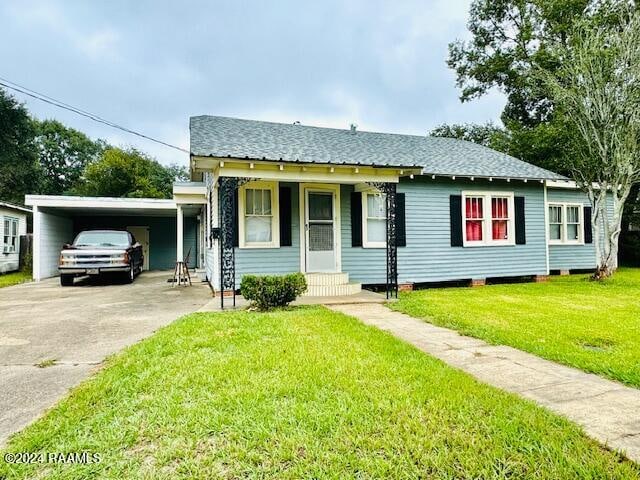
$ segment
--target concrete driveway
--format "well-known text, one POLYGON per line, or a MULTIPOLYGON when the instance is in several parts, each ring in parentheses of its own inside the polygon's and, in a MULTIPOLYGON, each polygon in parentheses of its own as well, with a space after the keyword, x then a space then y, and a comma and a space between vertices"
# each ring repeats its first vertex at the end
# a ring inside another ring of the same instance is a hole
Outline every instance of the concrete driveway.
POLYGON ((198 310, 212 298, 208 285, 197 282, 191 287, 173 287, 167 281, 173 272, 145 272, 130 285, 96 281, 80 280, 75 287, 60 287, 57 278, 0 289, 0 400, 0 446, 4 443, 9 435, 20 430, 34 420, 46 409, 52 406, 74 386, 91 374, 107 356, 150 335, 156 330, 183 315, 198 310), (54 365, 43 367, 36 364, 54 360, 54 365))

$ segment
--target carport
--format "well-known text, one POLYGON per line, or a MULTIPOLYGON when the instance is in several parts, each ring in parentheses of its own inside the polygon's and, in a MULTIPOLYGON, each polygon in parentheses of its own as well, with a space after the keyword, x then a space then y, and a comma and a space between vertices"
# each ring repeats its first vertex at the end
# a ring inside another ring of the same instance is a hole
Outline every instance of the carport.
POLYGON ((202 267, 201 253, 203 236, 200 221, 203 205, 195 202, 186 204, 166 199, 58 196, 26 195, 25 203, 33 207, 33 276, 35 281, 58 275, 58 262, 60 250, 64 244, 72 242, 77 232, 90 229, 128 229, 143 246, 145 253, 145 269, 154 270, 173 269, 176 261, 182 257, 178 244, 183 243, 184 256, 190 250, 190 268, 202 267), (178 242, 178 223, 182 224, 182 241, 178 242))

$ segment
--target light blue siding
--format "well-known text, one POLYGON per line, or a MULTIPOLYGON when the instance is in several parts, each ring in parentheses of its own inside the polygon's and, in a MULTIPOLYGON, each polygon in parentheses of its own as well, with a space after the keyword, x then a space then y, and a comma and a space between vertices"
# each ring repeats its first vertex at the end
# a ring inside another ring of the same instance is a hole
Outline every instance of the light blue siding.
MULTIPOLYGON (((547 273, 546 254, 544 190, 543 185, 537 182, 505 181, 431 179, 427 177, 420 177, 413 180, 403 180, 398 186, 398 192, 405 193, 407 246, 398 248, 399 281, 417 283, 482 278, 542 275, 547 273), (459 195, 466 190, 508 192, 525 197, 526 244, 509 246, 451 247, 450 240, 449 195, 459 195)), ((299 185, 295 184, 286 184, 292 187, 292 246, 275 249, 236 249, 236 277, 238 286, 244 274, 282 274, 300 271, 299 185)), ((386 281, 386 252, 384 248, 373 249, 351 246, 351 193, 355 187, 351 185, 342 185, 340 212, 342 271, 349 273, 352 280, 367 284, 380 284, 386 281)), ((211 255, 207 255, 207 264, 214 260, 211 255)))
MULTIPOLYGON (((407 246, 398 248, 399 281, 417 283, 479 278, 520 276, 546 274, 546 253, 544 219, 544 192, 542 184, 532 182, 527 184, 520 181, 483 181, 431 179, 425 176, 411 180, 401 181, 397 192, 405 192, 407 246), (513 192, 517 196, 525 196, 526 245, 471 247, 450 247, 449 195, 459 195, 465 190, 513 192)), ((351 278, 366 284, 384 283, 386 274, 386 255, 384 249, 367 249, 359 247, 351 247, 350 198, 351 186, 343 186, 341 194, 342 200, 342 261, 343 271, 349 272, 351 278)))
POLYGON ((246 274, 281 274, 297 272, 301 271, 300 262, 300 233, 299 210, 299 186, 295 183, 281 183, 280 186, 287 186, 291 187, 292 210, 292 246, 276 248, 236 248, 235 252, 236 260, 236 283, 239 287, 242 276, 246 274))
MULTIPOLYGON (((596 262, 595 245, 592 243, 581 245, 549 245, 549 264, 551 270, 569 270, 590 269, 595 268, 596 262)), ((558 202, 577 203, 587 206, 591 205, 587 196, 583 191, 572 189, 552 188, 548 188, 547 193, 547 199, 548 203, 558 202)))

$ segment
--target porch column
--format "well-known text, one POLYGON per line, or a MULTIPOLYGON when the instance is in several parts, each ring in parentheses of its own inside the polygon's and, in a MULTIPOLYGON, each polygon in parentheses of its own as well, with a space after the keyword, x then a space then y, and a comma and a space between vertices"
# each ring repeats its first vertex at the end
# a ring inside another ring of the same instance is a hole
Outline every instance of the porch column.
POLYGON ((396 200, 396 183, 385 183, 383 189, 386 196, 386 236, 387 270, 387 277, 386 294, 387 298, 398 297, 398 273, 397 250, 396 200))
POLYGON ((225 292, 231 291, 233 305, 235 308, 235 259, 234 236, 235 225, 234 224, 234 213, 237 207, 235 198, 238 185, 238 178, 234 177, 219 177, 218 199, 219 207, 219 243, 220 255, 219 259, 220 279, 220 295, 221 309, 224 309, 224 300, 225 292))
POLYGON ((184 258, 183 243, 183 215, 182 206, 179 204, 177 204, 177 244, 176 242, 177 247, 176 262, 182 262, 184 258))

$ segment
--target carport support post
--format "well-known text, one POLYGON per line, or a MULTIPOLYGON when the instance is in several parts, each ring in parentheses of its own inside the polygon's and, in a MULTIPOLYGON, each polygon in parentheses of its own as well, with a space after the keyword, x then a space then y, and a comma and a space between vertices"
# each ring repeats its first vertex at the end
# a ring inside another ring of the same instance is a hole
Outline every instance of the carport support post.
POLYGON ((184 257, 183 248, 183 215, 182 206, 179 204, 177 204, 177 255, 176 262, 182 262, 184 257))
POLYGON ((40 259, 41 251, 41 215, 37 205, 33 205, 32 209, 33 223, 33 235, 32 258, 32 274, 34 281, 40 281, 41 279, 40 259))

